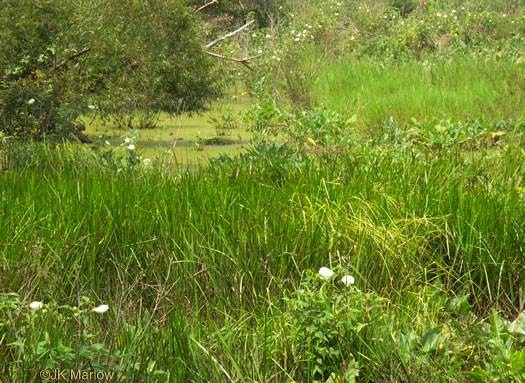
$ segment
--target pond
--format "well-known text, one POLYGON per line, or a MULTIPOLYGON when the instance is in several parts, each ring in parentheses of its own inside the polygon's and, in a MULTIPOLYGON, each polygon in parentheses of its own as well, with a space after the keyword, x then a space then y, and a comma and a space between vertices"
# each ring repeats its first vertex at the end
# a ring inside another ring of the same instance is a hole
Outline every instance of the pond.
MULTIPOLYGON (((240 120, 241 114, 249 109, 252 100, 248 98, 236 97, 231 97, 227 99, 218 101, 205 113, 191 115, 187 113, 177 116, 173 116, 163 113, 160 116, 156 127, 151 129, 143 129, 139 131, 139 138, 136 143, 137 153, 144 157, 155 157, 167 151, 172 152, 180 164, 193 165, 199 163, 205 163, 209 158, 218 156, 223 154, 234 155, 242 152, 253 136, 240 120), (234 129, 229 130, 227 135, 219 136, 212 120, 213 118, 217 119, 229 112, 234 118, 240 122, 234 129)), ((85 134, 91 138, 101 135, 112 145, 119 146, 130 133, 129 129, 117 127, 115 123, 111 121, 102 122, 98 117, 85 116, 83 120, 86 126, 85 134)))

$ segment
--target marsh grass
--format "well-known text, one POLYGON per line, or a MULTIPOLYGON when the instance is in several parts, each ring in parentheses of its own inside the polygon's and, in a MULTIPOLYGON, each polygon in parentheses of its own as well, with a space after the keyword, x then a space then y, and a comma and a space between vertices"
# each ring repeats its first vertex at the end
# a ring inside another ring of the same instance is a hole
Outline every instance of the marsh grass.
POLYGON ((390 116, 403 123, 413 118, 424 121, 434 118, 478 118, 486 121, 490 121, 513 117, 522 118, 525 108, 524 65, 508 60, 498 60, 474 56, 457 56, 448 59, 430 56, 427 60, 389 63, 382 63, 376 60, 359 60, 351 59, 327 60, 316 72, 315 81, 311 85, 310 91, 315 102, 349 114, 357 113, 362 128, 374 129, 390 116))
MULTIPOLYGON (((75 306, 80 296, 88 296, 95 305, 106 303, 112 309, 85 326, 93 333, 92 341, 107 346, 106 363, 132 382, 155 370, 162 381, 264 381, 311 380, 313 376, 296 348, 283 303, 283 292, 297 289, 306 271, 325 266, 344 265, 355 278, 358 288, 374 292, 389 301, 386 313, 392 333, 411 329, 420 335, 447 316, 442 304, 436 304, 435 296, 453 297, 467 292, 474 313, 482 319, 494 308, 510 319, 523 310, 525 212, 523 194, 523 150, 511 145, 502 151, 469 153, 446 150, 407 155, 372 148, 350 151, 327 164, 312 159, 278 172, 279 161, 271 167, 235 161, 224 165, 186 170, 155 163, 151 170, 138 169, 114 175, 99 167, 91 153, 74 147, 34 147, 30 156, 1 175, 0 263, 2 292, 18 292, 21 314, 32 300, 75 306)), ((363 333, 355 356, 367 382, 379 373, 384 381, 398 377, 397 362, 410 369, 411 363, 385 359, 396 346, 379 327, 363 333)), ((62 360, 47 354, 18 365, 15 346, 6 346, 0 354, 3 375, 20 380, 35 375, 49 359, 58 365, 87 365, 84 359, 62 360)), ((49 320, 33 331, 20 326, 22 318, 10 309, 1 343, 10 345, 24 335, 41 339, 45 332, 52 333, 56 324, 49 320)), ((448 355, 420 365, 422 376, 446 369, 448 355)), ((78 344, 75 326, 65 326, 60 342, 74 348, 78 344)), ((405 378, 418 373, 405 371, 405 378)), ((460 368, 453 376, 462 376, 460 368)))

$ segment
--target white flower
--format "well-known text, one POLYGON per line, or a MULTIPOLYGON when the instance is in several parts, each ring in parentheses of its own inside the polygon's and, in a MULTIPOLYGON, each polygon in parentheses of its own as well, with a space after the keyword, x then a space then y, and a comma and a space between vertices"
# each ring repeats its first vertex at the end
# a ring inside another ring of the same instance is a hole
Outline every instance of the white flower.
POLYGON ((355 40, 355 36, 351 36, 351 40, 355 40))
POLYGON ((30 106, 31 105, 35 103, 35 99, 33 98, 32 98, 27 102, 30 106))
POLYGON ((258 36, 254 33, 253 32, 252 37, 256 38, 254 37, 256 37, 258 36))
POLYGON ((126 137, 124 141, 125 141, 126 144, 129 144, 131 141, 132 140, 128 137, 126 137))
POLYGON ((264 51, 260 50, 259 49, 258 54, 262 54, 263 52, 264 51))
POLYGON ((135 145, 131 144, 128 146, 129 151, 130 150, 131 151, 135 150, 135 145))
POLYGON ((106 140, 105 143, 106 145, 110 145, 110 142, 106 140))
POLYGON ((39 309, 43 307, 43 303, 38 301, 35 301, 31 303, 30 306, 31 309, 35 310, 39 309))
POLYGON ((271 35, 270 34, 266 34, 266 38, 271 38, 271 35))
POLYGON ((346 286, 350 286, 348 285, 354 284, 355 281, 353 276, 349 275, 346 275, 341 279, 342 283, 346 286))
POLYGON ((300 41, 300 38, 296 37, 298 38, 295 38, 295 41, 300 41))
POLYGON ((319 275, 320 275, 322 279, 328 280, 332 278, 334 274, 334 272, 328 268, 324 267, 321 267, 319 271, 319 275))
POLYGON ((88 108, 92 110, 94 110, 96 108, 95 105, 88 105, 88 108))
POLYGON ((437 15, 436 13, 437 17, 441 17, 441 13, 437 13, 437 15))
POLYGON ((94 312, 99 313, 101 314, 106 312, 109 308, 109 306, 107 305, 101 305, 93 309, 94 312))
POLYGON ((151 164, 151 160, 149 158, 145 158, 143 161, 143 162, 145 165, 149 165, 151 164))

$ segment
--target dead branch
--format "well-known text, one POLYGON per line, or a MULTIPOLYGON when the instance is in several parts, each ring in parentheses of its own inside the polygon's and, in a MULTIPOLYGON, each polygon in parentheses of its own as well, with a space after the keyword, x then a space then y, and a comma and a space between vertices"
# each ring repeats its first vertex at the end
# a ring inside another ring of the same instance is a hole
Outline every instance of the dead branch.
POLYGON ((214 4, 220 3, 219 2, 219 0, 213 0, 208 3, 207 3, 195 10, 195 14, 196 13, 203 11, 206 8, 214 4))
POLYGON ((246 63, 249 61, 259 57, 263 55, 263 53, 253 56, 241 59, 236 58, 232 58, 224 56, 211 52, 204 52, 207 54, 214 57, 218 58, 232 61, 240 63, 244 65, 249 69, 253 71, 253 69, 246 63))
POLYGON ((233 36, 243 30, 249 26, 253 23, 254 23, 254 20, 252 20, 250 21, 241 27, 236 30, 225 35, 209 43, 204 47, 207 48, 209 49, 221 41, 233 36))
POLYGON ((87 48, 79 52, 73 54, 58 64, 55 65, 51 68, 50 73, 52 73, 56 71, 67 64, 67 62, 88 52, 92 49, 91 48, 87 48))

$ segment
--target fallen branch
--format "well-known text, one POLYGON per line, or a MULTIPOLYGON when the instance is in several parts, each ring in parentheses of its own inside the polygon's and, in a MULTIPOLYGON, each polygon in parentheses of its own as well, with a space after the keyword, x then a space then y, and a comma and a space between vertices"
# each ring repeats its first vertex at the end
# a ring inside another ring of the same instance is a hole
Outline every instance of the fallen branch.
POLYGON ((88 52, 92 49, 91 48, 87 48, 79 52, 73 54, 58 64, 57 64, 51 68, 50 73, 52 73, 56 71, 67 64, 67 62, 88 52))
POLYGON ((259 57, 263 55, 263 53, 253 56, 241 59, 236 58, 232 58, 224 56, 211 52, 204 52, 207 54, 211 56, 240 63, 244 65, 249 69, 253 71, 253 69, 246 63, 249 61, 259 57))
POLYGON ((254 20, 252 20, 250 21, 241 27, 234 31, 229 33, 226 35, 222 36, 206 45, 205 48, 209 48, 208 49, 212 47, 221 41, 233 36, 243 30, 249 26, 253 23, 254 23, 254 20))
POLYGON ((213 0, 206 4, 205 4, 197 9, 196 8, 195 13, 201 12, 201 11, 210 6, 214 4, 220 3, 219 2, 219 0, 213 0))

